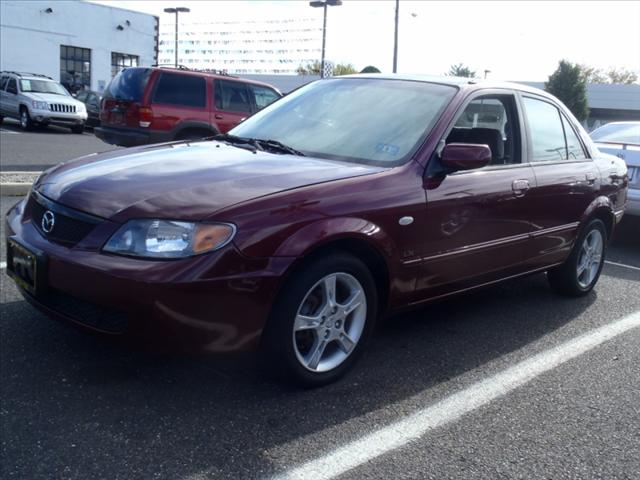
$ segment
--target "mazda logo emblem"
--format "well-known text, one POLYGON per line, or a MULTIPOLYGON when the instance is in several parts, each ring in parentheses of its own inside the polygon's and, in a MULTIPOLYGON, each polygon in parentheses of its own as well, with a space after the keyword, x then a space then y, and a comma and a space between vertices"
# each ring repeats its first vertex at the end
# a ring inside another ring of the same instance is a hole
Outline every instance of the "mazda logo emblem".
POLYGON ((43 215, 41 223, 42 230, 46 233, 50 233, 53 231, 55 224, 55 216, 53 212, 49 210, 47 210, 43 215))

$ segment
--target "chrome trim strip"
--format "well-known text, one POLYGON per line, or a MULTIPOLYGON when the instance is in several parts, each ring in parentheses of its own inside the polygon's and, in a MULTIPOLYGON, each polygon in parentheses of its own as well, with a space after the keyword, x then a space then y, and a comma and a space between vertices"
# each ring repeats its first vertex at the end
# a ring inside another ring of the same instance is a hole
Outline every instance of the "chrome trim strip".
POLYGON ((414 265, 420 263, 425 263, 456 255, 460 255, 486 249, 536 238, 542 236, 567 230, 575 229, 579 226, 579 222, 572 222, 572 223, 544 229, 535 232, 522 234, 490 241, 469 246, 465 246, 454 250, 424 257, 416 258, 401 262, 405 266, 414 265))

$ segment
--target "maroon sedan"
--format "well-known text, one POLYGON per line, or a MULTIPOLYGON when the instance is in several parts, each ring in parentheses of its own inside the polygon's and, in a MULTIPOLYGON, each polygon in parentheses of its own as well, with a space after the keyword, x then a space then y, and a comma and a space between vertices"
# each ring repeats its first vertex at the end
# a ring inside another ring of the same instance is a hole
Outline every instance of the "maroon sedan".
POLYGON ((567 295, 584 295, 593 288, 602 269, 607 242, 625 207, 628 178, 623 161, 600 153, 568 110, 545 92, 513 84, 492 84, 461 79, 364 75, 323 80, 305 86, 247 119, 228 134, 206 141, 163 144, 89 156, 51 168, 37 180, 30 195, 8 212, 8 270, 28 301, 45 312, 96 332, 193 351, 224 352, 262 348, 272 369, 308 386, 333 381, 353 365, 377 319, 384 314, 522 275, 545 271, 553 288, 567 295))

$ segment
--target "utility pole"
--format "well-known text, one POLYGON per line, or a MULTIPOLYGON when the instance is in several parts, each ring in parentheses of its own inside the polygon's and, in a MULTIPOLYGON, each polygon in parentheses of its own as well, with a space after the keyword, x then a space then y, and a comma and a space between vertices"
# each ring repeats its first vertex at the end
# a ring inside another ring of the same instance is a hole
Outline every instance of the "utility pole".
POLYGON ((398 45, 398 38, 399 16, 399 0, 396 0, 395 15, 395 20, 394 41, 393 64, 393 73, 397 73, 397 67, 398 45))

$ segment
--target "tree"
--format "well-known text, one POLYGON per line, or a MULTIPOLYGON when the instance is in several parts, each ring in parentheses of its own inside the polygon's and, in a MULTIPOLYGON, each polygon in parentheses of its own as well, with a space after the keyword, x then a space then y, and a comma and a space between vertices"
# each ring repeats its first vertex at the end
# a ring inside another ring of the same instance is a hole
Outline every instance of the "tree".
POLYGON ((361 73, 381 73, 381 71, 377 68, 374 66, 372 66, 370 65, 361 70, 360 74, 361 73))
POLYGON ((589 112, 586 91, 586 79, 579 65, 573 64, 566 60, 561 60, 556 70, 549 78, 545 85, 545 90, 554 95, 564 103, 575 116, 581 122, 587 118, 589 112))
POLYGON ((295 70, 298 75, 320 75, 321 71, 321 62, 317 61, 312 63, 309 63, 305 66, 301 65, 295 70))
POLYGON ((445 75, 449 76, 466 77, 470 78, 476 76, 476 72, 469 69, 470 68, 461 63, 459 64, 455 64, 450 67, 449 72, 445 75))
POLYGON ((611 67, 606 71, 589 65, 581 64, 579 67, 587 83, 604 84, 632 84, 638 82, 638 74, 632 71, 622 68, 611 67))
POLYGON ((639 78, 637 73, 627 70, 623 68, 618 69, 612 66, 606 73, 609 79, 609 83, 624 84, 630 84, 637 83, 639 78))
POLYGON ((350 64, 338 64, 334 66, 333 73, 334 76, 348 75, 351 74, 358 73, 358 72, 353 65, 349 63, 350 64))

